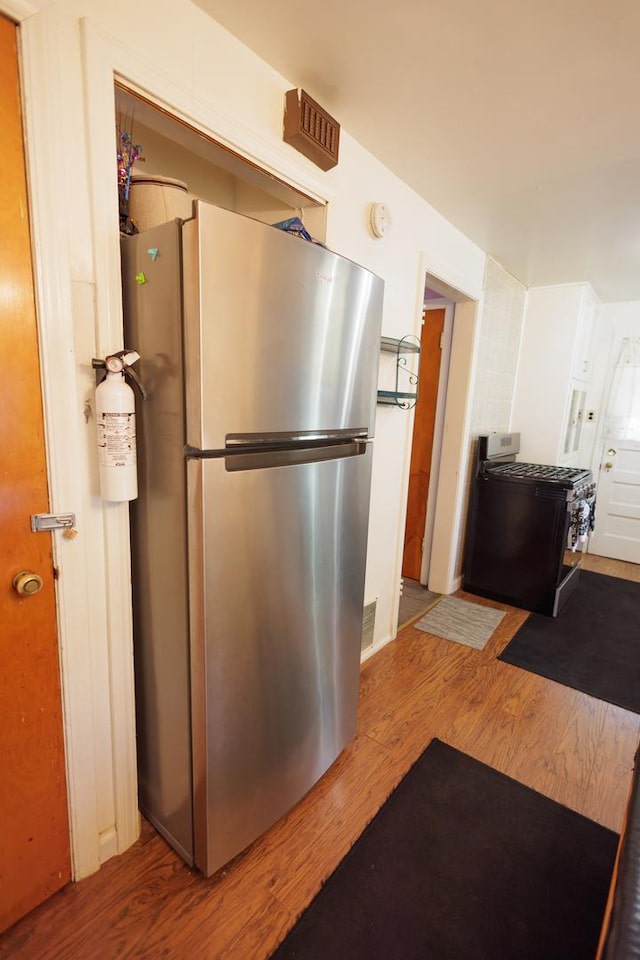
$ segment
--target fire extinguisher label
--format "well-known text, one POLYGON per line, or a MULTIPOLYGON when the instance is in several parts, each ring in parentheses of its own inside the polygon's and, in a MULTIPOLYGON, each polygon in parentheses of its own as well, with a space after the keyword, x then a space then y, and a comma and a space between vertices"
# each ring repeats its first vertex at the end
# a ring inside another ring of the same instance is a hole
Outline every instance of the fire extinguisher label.
POLYGON ((97 423, 99 462, 100 466, 121 467, 134 466, 136 462, 136 442, 135 413, 112 413, 102 412, 99 416, 97 423))

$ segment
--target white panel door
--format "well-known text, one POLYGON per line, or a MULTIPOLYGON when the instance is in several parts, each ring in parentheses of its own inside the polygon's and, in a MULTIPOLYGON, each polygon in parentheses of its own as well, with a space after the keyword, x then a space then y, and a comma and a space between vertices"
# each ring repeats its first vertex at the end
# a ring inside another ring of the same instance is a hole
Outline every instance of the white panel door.
POLYGON ((605 442, 598 483, 595 528, 589 544, 589 552, 598 555, 636 563, 640 563, 640 441, 613 439, 605 442))

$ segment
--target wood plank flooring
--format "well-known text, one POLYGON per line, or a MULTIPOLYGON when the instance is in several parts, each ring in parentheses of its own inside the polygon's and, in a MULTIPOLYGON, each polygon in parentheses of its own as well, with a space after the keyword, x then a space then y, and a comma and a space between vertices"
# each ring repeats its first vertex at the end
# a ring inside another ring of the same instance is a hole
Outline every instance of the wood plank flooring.
MULTIPOLYGON (((358 734, 328 773, 291 813, 210 881, 191 871, 147 824, 137 845, 109 862, 96 875, 62 890, 0 938, 0 957, 4 960, 134 960, 261 960, 267 958, 431 739, 439 738, 591 818, 619 831, 622 822, 634 755, 640 736, 640 717, 499 661, 495 658, 528 615, 524 611, 470 597, 507 613, 483 652, 430 636, 410 626, 362 667, 358 734)), ((588 557, 584 567, 640 581, 640 567, 588 557)))

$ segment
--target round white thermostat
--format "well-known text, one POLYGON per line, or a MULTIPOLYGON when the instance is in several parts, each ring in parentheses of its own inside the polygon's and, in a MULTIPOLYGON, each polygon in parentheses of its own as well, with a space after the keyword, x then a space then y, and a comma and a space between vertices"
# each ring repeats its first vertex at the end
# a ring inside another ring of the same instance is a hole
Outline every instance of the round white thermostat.
POLYGON ((389 232, 391 225, 391 218, 389 209, 386 204, 380 202, 376 202, 371 205, 370 214, 370 225, 373 235, 378 238, 385 236, 389 232))

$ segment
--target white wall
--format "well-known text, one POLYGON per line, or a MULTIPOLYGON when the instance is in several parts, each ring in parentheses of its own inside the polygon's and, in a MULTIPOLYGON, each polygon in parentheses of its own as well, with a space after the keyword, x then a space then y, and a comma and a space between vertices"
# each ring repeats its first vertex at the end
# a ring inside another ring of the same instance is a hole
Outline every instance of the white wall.
POLYGON ((472 406, 471 429, 474 436, 494 432, 508 432, 511 428, 512 406, 519 352, 523 326, 526 295, 526 287, 489 256, 485 274, 483 307, 477 357, 477 370, 472 406))
MULTIPOLYGON (((466 450, 461 459, 460 469, 464 470, 463 483, 463 508, 460 518, 460 534, 458 538, 453 566, 456 583, 460 580, 463 568, 464 535, 469 494, 475 465, 476 439, 480 435, 496 432, 508 432, 511 428, 513 399, 526 300, 526 288, 491 257, 487 257, 483 288, 483 302, 476 333, 473 388, 466 450)), ((456 316, 459 321, 460 310, 456 307, 456 316)))
POLYGON ((527 299, 526 318, 514 408, 514 428, 522 432, 521 456, 523 460, 535 463, 558 463, 565 410, 569 400, 568 389, 582 290, 579 284, 547 286, 529 289, 527 299))
POLYGON ((203 158, 188 153, 181 147, 162 135, 136 121, 134 129, 136 142, 144 143, 144 163, 138 163, 134 169, 135 173, 144 176, 162 175, 183 181, 193 195, 229 209, 234 209, 235 201, 235 180, 232 174, 219 168, 215 168, 203 158), (185 155, 190 159, 185 167, 185 155))
MULTIPOLYGON (((90 360, 122 346, 117 207, 115 176, 113 74, 117 74, 207 132, 311 195, 328 202, 327 239, 329 246, 378 273, 385 281, 383 333, 396 337, 419 330, 424 269, 471 296, 480 299, 486 256, 342 130, 340 165, 325 175, 281 141, 283 96, 297 78, 284 79, 189 2, 66 0, 40 4, 6 0, 5 8, 24 20, 22 39, 28 144, 52 509, 76 511, 79 535, 75 541, 54 541, 61 574, 58 591, 74 866, 77 878, 93 871, 101 861, 131 844, 137 829, 127 506, 103 505, 97 496, 92 409, 94 379, 90 360), (394 229, 385 240, 374 240, 366 229, 369 203, 383 199, 391 209, 394 229)), ((412 416, 395 409, 379 407, 365 599, 378 598, 375 645, 384 643, 395 631, 412 416)), ((454 545, 444 537, 440 548, 448 555, 454 545)))

